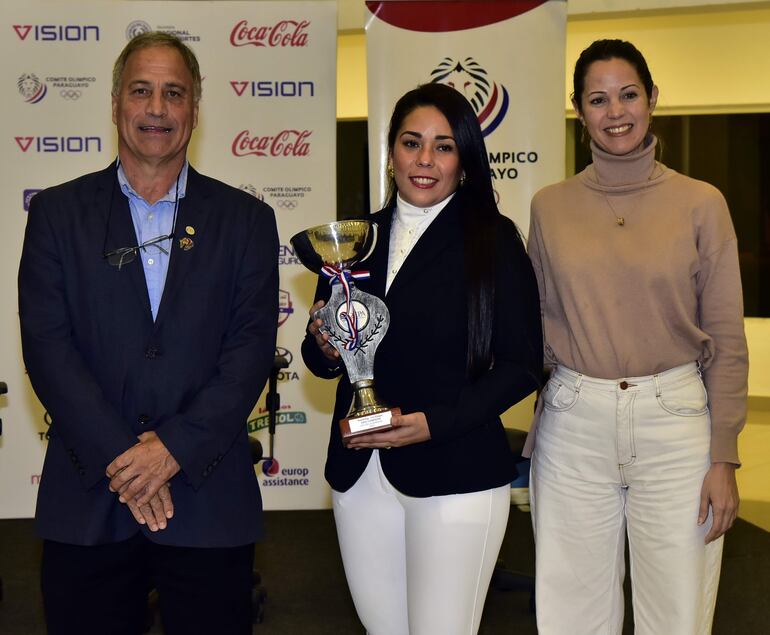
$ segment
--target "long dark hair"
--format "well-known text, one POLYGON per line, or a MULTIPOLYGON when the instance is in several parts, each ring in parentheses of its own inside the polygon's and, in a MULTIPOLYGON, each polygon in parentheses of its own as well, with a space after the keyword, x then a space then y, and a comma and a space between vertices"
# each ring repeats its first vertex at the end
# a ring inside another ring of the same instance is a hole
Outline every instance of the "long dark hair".
MULTIPOLYGON (((463 197, 461 212, 464 237, 464 262, 467 293, 468 327, 467 371, 470 378, 476 378, 489 368, 492 361, 491 340, 495 293, 494 281, 497 231, 500 215, 492 186, 487 152, 477 117, 467 99, 455 89, 440 83, 428 83, 408 92, 397 101, 391 118, 387 140, 389 155, 393 153, 397 135, 406 117, 418 107, 434 107, 442 113, 449 123, 459 153, 460 165, 465 175, 465 181, 456 194, 463 197)), ((395 182, 390 178, 386 207, 395 207, 397 194, 395 182)))

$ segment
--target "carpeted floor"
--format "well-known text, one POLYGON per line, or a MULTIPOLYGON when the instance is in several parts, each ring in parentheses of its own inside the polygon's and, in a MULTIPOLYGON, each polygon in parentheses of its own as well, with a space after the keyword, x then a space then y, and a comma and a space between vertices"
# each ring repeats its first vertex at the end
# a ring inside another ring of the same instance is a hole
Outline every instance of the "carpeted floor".
MULTIPOLYGON (((254 627, 255 635, 331 635, 362 634, 363 630, 358 621, 344 580, 331 512, 327 511, 267 512, 268 539, 257 548, 256 564, 268 593, 264 622, 254 627)), ((721 584, 713 635, 766 635, 770 628, 770 533, 739 519, 726 541, 721 584)), ((0 605, 0 634, 5 635, 42 635, 45 631, 41 613, 38 585, 39 541, 33 536, 31 520, 6 520, 0 522, 0 571, 4 584, 4 597, 0 605)), ((520 591, 505 592, 492 589, 488 596, 480 631, 480 635, 536 634, 534 617, 529 611, 529 594, 520 591)), ((513 508, 501 556, 508 567, 529 573, 533 571, 533 548, 529 516, 513 508)), ((628 607, 625 634, 632 634, 631 617, 628 607)))

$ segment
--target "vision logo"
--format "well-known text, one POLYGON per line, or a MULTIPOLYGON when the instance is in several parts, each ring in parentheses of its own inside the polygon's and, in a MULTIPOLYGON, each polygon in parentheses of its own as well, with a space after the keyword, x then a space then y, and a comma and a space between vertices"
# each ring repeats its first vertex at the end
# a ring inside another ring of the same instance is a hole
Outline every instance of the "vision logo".
POLYGON ((471 104, 478 118, 484 137, 490 135, 503 121, 508 111, 509 105, 509 95, 507 89, 502 85, 490 80, 487 76, 487 71, 471 57, 466 57, 462 62, 446 57, 441 62, 431 73, 431 82, 449 85, 465 95, 471 104))
POLYGON ((42 25, 13 25, 13 28, 20 40, 49 41, 81 42, 90 41, 100 41, 100 27, 96 25, 62 25, 44 24, 42 25))
POLYGON ((77 136, 16 136, 15 140, 20 150, 25 153, 29 152, 40 153, 69 153, 102 152, 102 141, 100 137, 94 136, 85 137, 77 136))
POLYGON ((35 74, 29 73, 24 73, 17 79, 17 86, 19 94, 23 97, 25 102, 33 104, 39 103, 47 94, 47 85, 38 78, 35 74))
POLYGON ((232 80, 230 84, 233 90, 238 97, 246 96, 255 97, 282 97, 286 98, 301 97, 313 97, 314 93, 315 85, 313 81, 292 81, 288 80, 282 81, 238 81, 232 80))

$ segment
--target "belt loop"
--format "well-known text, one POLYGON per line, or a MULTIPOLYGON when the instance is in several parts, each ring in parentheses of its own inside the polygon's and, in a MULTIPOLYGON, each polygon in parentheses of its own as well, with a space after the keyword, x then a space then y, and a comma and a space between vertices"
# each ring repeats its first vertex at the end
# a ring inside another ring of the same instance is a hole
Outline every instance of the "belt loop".
POLYGON ((579 393, 583 378, 583 374, 578 374, 578 377, 575 383, 574 389, 576 393, 579 393))
POLYGON ((656 392, 656 396, 658 399, 661 395, 661 386, 659 376, 659 374, 656 374, 652 376, 655 384, 656 392))

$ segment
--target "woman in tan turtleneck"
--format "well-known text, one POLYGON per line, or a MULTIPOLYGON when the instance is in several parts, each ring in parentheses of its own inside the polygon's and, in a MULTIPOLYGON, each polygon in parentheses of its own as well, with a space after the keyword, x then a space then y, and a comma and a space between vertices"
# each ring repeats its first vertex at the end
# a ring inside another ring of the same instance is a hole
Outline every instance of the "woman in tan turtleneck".
POLYGON ((737 436, 745 421, 748 365, 736 238, 724 198, 713 186, 681 175, 655 160, 657 141, 648 128, 658 95, 644 57, 630 42, 601 39, 583 51, 575 67, 573 105, 591 140, 593 163, 580 174, 540 191, 533 200, 529 247, 540 289, 546 359, 554 371, 540 398, 532 465, 533 520, 536 532, 538 629, 541 635, 620 634, 623 621, 624 544, 629 543, 636 634, 697 635, 710 632, 720 568, 722 537, 735 519, 739 500, 736 486, 737 436))

